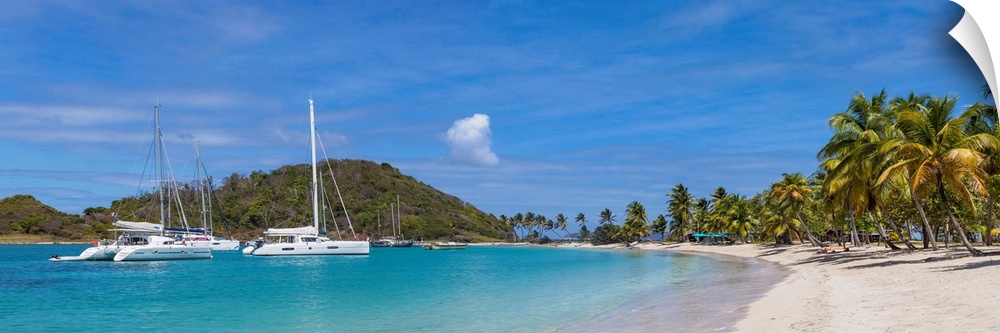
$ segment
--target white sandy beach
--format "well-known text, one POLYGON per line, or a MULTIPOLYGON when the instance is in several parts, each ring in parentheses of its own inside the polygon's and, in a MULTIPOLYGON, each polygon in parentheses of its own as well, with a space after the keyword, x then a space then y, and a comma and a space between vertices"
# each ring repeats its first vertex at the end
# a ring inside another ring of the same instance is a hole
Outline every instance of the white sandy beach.
POLYGON ((878 247, 854 248, 847 252, 816 254, 816 248, 805 245, 782 246, 768 245, 746 245, 714 246, 687 244, 640 244, 643 249, 718 254, 765 259, 788 267, 791 273, 758 301, 751 304, 747 316, 734 326, 740 332, 910 332, 932 330, 953 330, 963 332, 995 332, 1000 323, 993 310, 1000 299, 997 277, 1000 272, 1000 256, 972 257, 962 249, 932 251, 892 252, 878 247))

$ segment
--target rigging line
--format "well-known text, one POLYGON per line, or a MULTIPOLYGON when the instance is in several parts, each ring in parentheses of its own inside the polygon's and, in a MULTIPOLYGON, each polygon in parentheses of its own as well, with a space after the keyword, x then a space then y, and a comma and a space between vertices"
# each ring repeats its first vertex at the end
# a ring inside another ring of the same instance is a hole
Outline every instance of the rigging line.
POLYGON ((160 145, 164 156, 164 162, 166 163, 167 171, 167 177, 170 181, 171 187, 173 191, 176 198, 179 212, 185 229, 189 228, 188 222, 184 211, 176 185, 176 182, 172 180, 174 180, 172 168, 169 160, 169 156, 166 149, 161 139, 160 145))
MULTIPOLYGON (((332 166, 326 153, 324 144, 323 144, 322 140, 316 140, 320 143, 321 150, 323 151, 324 158, 327 162, 327 167, 332 179, 333 179, 335 188, 345 214, 351 232, 353 237, 357 238, 357 234, 356 234, 345 204, 334 174, 332 170, 332 166)), ((317 131, 316 135, 318 139, 320 135, 317 131)))
MULTIPOLYGON (((331 215, 331 219, 333 219, 333 223, 335 230, 337 234, 338 240, 343 240, 342 235, 339 229, 339 225, 336 220, 335 215, 334 217, 332 206, 329 200, 329 196, 328 196, 324 186, 323 185, 322 176, 319 180, 320 182, 321 188, 323 188, 322 194, 324 207, 323 219, 324 221, 324 228, 327 228, 326 223, 326 216, 325 212, 326 208, 330 208, 331 215)), ((329 161, 326 162, 329 163, 329 161)))
MULTIPOLYGON (((144 162, 142 175, 140 174, 138 183, 139 185, 136 191, 136 198, 139 198, 141 193, 142 183, 145 173, 148 164, 144 162)), ((132 165, 129 170, 130 174, 134 174, 134 172, 137 168, 138 162, 140 158, 141 154, 142 146, 139 146, 139 152, 134 155, 136 157, 133 161, 132 165)), ((154 127, 155 118, 149 120, 147 124, 146 131, 143 133, 149 133, 154 127)), ((123 207, 119 206, 115 212, 115 216, 119 217, 121 208, 123 207)), ((146 161, 148 161, 150 153, 147 152, 146 161)), ((132 216, 137 216, 135 211, 131 212, 132 216)), ((152 152, 152 147, 150 147, 148 152, 152 152)))
MULTIPOLYGON (((139 177, 138 185, 134 197, 139 201, 138 199, 141 198, 143 180, 147 170, 149 163, 143 163, 143 170, 139 177)), ((150 144, 146 157, 146 161, 148 162, 150 158, 150 155, 152 155, 155 144, 155 139, 150 144)), ((121 204, 115 212, 116 219, 119 215, 120 211, 123 207, 122 208, 121 204)), ((136 211, 132 211, 130 216, 139 217, 136 211)))

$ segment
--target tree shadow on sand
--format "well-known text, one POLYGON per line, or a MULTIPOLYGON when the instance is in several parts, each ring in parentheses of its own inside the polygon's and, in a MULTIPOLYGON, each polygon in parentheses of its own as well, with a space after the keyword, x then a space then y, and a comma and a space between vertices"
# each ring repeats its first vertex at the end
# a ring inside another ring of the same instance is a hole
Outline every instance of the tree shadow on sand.
MULTIPOLYGON (((878 267, 887 267, 900 265, 919 264, 930 262, 954 260, 971 257, 970 253, 956 250, 942 252, 938 255, 930 257, 911 257, 920 254, 936 253, 928 250, 899 250, 895 251, 875 251, 871 252, 865 251, 852 251, 822 254, 817 254, 799 263, 801 264, 814 263, 828 265, 851 265, 843 268, 852 270, 878 267), (863 263, 867 261, 874 261, 869 263, 863 263)), ((966 264, 944 268, 939 271, 970 269, 1000 265, 1000 259, 966 264)), ((987 256, 1000 255, 1000 251, 993 251, 983 253, 987 256)))

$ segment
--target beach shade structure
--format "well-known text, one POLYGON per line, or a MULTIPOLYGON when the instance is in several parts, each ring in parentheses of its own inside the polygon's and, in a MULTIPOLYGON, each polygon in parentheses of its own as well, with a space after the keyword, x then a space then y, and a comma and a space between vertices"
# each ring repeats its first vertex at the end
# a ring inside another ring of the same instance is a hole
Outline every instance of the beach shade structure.
POLYGON ((720 244, 724 243, 731 244, 731 240, 728 239, 728 233, 695 233, 691 234, 689 238, 696 242, 703 244, 720 244))

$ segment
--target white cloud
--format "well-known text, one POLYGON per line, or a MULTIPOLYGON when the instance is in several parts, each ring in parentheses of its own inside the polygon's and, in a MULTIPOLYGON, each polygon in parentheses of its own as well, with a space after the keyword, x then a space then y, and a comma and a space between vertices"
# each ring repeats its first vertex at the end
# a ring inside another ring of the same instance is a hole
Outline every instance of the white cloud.
POLYGON ((451 157, 455 160, 485 166, 497 166, 499 163, 499 158, 491 149, 492 142, 491 138, 490 121, 489 116, 482 114, 475 114, 473 116, 455 121, 453 125, 446 133, 444 140, 452 149, 451 157))

